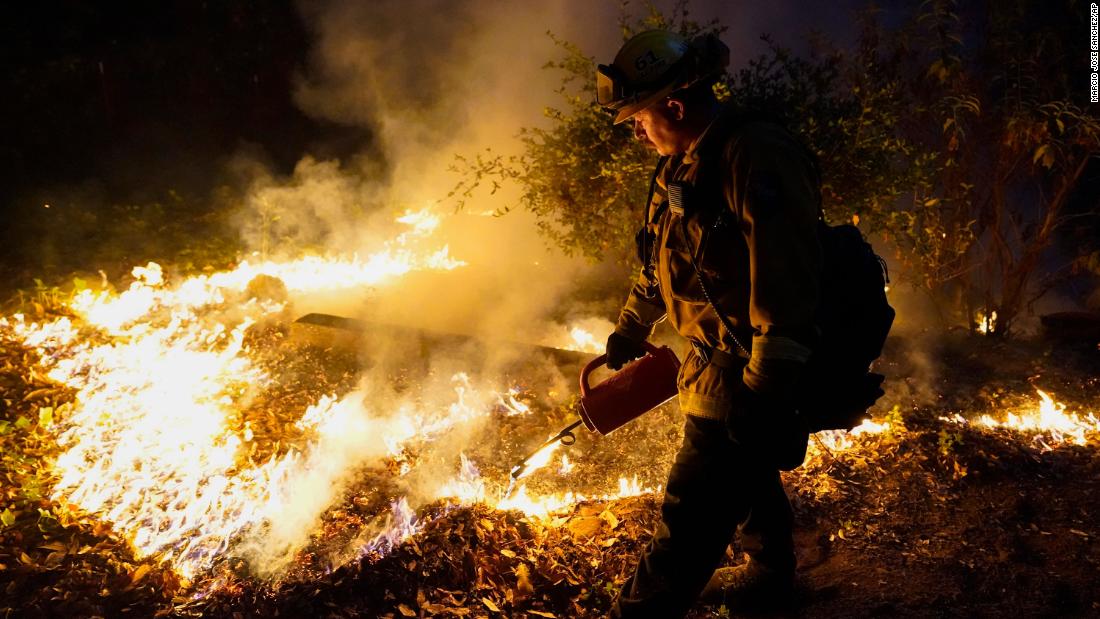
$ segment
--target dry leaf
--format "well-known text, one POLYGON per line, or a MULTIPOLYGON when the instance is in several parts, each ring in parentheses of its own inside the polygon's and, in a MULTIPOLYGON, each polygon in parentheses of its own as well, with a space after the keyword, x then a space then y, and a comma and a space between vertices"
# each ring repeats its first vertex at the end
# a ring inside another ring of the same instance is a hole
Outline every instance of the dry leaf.
POLYGON ((509 549, 501 549, 500 553, 504 556, 510 558, 514 558, 517 556, 515 552, 509 549))
POLYGON ((517 578, 516 591, 516 597, 517 601, 521 600, 534 593, 534 588, 530 581, 530 570, 526 564, 522 563, 515 570, 517 578))
POLYGON ((403 616, 408 617, 414 617, 418 614, 410 608, 404 604, 398 604, 398 610, 403 616))
POLYGON ((480 598, 483 603, 490 611, 499 613, 501 611, 497 605, 490 599, 486 597, 480 598))
POLYGON ((151 567, 147 564, 143 564, 138 567, 131 575, 131 584, 137 584, 149 571, 151 567))
POLYGON ((607 522, 607 523, 611 529, 615 529, 620 523, 619 519, 609 510, 611 509, 606 509, 599 514, 600 518, 607 522))

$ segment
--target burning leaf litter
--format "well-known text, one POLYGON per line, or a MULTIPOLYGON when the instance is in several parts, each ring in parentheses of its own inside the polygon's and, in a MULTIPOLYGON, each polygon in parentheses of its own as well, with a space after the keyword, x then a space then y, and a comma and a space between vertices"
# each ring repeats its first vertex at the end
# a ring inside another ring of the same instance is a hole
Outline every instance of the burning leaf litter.
MULTIPOLYGON (((519 510, 528 520, 511 521, 521 548, 534 530, 547 539, 562 536, 549 530, 564 526, 568 535, 594 540, 595 531, 617 531, 598 540, 604 548, 620 544, 614 575, 623 576, 653 516, 651 504, 678 437, 651 440, 656 463, 641 476, 625 463, 604 462, 600 479, 591 478, 587 451, 571 458, 554 442, 532 458, 514 490, 503 486, 505 463, 514 455, 438 447, 453 435, 476 437, 484 428, 525 427, 525 434, 557 422, 521 388, 479 385, 461 371, 449 380, 449 398, 419 392, 395 401, 379 398, 366 383, 312 396, 312 403, 282 412, 286 420, 276 425, 246 414, 283 386, 275 368, 256 359, 263 354, 247 344, 250 333, 286 309, 281 299, 249 296, 249 284, 262 276, 276 278, 295 293, 350 286, 381 286, 417 269, 449 270, 462 266, 442 248, 422 248, 439 219, 424 212, 404 214, 398 221, 411 227, 366 260, 309 258, 287 263, 241 264, 235 271, 200 275, 173 284, 155 262, 134 269, 134 282, 122 293, 80 291, 58 316, 30 318, 19 314, 0 318, 0 331, 9 348, 31 355, 6 367, 31 374, 3 386, 34 417, 18 416, 17 430, 33 426, 54 447, 36 453, 49 465, 43 493, 58 507, 50 515, 63 526, 98 521, 115 532, 131 549, 135 560, 147 559, 174 572, 185 591, 203 581, 205 595, 243 584, 225 568, 276 580, 289 571, 338 575, 350 568, 368 571, 386 555, 404 556, 406 546, 448 522, 451 535, 462 535, 456 524, 468 514, 484 514, 472 530, 481 539, 495 531, 484 510, 519 510), (646 505, 628 545, 618 530, 624 514, 610 511, 611 505, 646 505), (587 506, 601 506, 599 514, 587 515, 587 506)), ((950 425, 1027 434, 1040 450, 1096 443, 1100 426, 1095 414, 1074 415, 1042 391, 1037 410, 1010 412, 1002 422, 988 415, 970 422, 958 414, 941 420, 950 425)), ((850 432, 822 432, 812 441, 808 463, 793 476, 799 496, 820 497, 839 488, 834 465, 846 470, 880 437, 905 434, 907 427, 894 419, 866 422, 850 432)), ((530 596, 530 575, 556 572, 529 555, 534 572, 522 561, 509 561, 506 570, 518 579, 505 599, 481 601, 511 607, 530 596)), ((477 583, 493 583, 506 572, 483 566, 460 575, 477 583)), ((26 517, 26 507, 4 505, 0 520, 6 528, 26 517)), ((127 572, 131 588, 150 581, 148 562, 127 572)), ((570 336, 582 349, 596 347, 597 339, 578 325, 570 336)), ((586 582, 576 569, 565 569, 560 579, 579 592, 586 582)), ((74 554, 81 546, 64 543, 52 552, 74 554)), ((161 571, 154 580, 172 591, 161 571)), ((662 427, 650 418, 637 426, 662 427)), ((532 446, 515 442, 515 451, 532 446)))
MULTIPOLYGON (((1090 412, 1081 415, 1066 413, 1066 405, 1055 401, 1049 394, 1041 390, 1036 390, 1040 400, 1037 408, 1007 413, 1004 419, 1000 420, 989 414, 984 414, 975 423, 982 427, 1008 430, 1032 434, 1034 443, 1045 452, 1062 445, 1072 445, 1085 446, 1090 440, 1095 441, 1100 430, 1100 422, 1095 413, 1090 412)), ((959 414, 949 417, 943 417, 944 421, 962 424, 972 423, 959 414)))
MULTIPOLYGON (((329 260, 313 257, 290 263, 242 264, 232 272, 206 274, 171 283, 156 263, 133 269, 134 282, 123 292, 81 290, 55 319, 36 321, 19 314, 0 319, 5 335, 36 352, 49 379, 74 390, 72 400, 50 425, 59 453, 52 463, 51 499, 111 525, 133 548, 136 559, 150 557, 173 570, 186 582, 211 570, 216 563, 235 557, 248 557, 253 573, 276 577, 309 542, 307 535, 344 486, 348 470, 387 458, 400 478, 415 469, 407 454, 448 434, 483 423, 497 401, 511 416, 531 414, 518 390, 479 391, 465 374, 455 374, 453 402, 404 402, 396 410, 374 411, 368 406, 373 394, 358 389, 344 395, 324 394, 292 421, 293 434, 280 437, 289 444, 257 459, 256 433, 250 421, 234 422, 276 382, 268 369, 255 362, 244 342, 251 328, 284 311, 279 301, 245 297, 256 277, 276 278, 293 293, 368 284, 379 286, 415 269, 454 269, 462 264, 446 257, 446 248, 417 252, 417 246, 439 223, 438 217, 426 213, 406 213, 398 221, 412 227, 368 259, 329 260)), ((342 555, 361 556, 382 551, 416 530, 406 497, 390 499, 390 512, 377 515, 342 555)), ((464 456, 456 481, 441 484, 435 495, 474 501, 493 501, 471 460, 464 456)), ((523 487, 505 505, 541 513, 583 500, 577 495, 533 499, 523 487)), ((54 408, 42 408, 41 416, 53 420, 54 408)))

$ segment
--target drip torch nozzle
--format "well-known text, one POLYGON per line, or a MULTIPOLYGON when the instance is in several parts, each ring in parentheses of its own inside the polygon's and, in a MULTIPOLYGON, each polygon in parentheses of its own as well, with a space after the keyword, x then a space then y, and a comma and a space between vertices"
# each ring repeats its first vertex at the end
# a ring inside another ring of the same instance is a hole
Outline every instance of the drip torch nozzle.
POLYGON ((576 437, 572 431, 584 422, 578 419, 577 421, 566 427, 557 434, 549 439, 517 463, 511 470, 511 479, 513 483, 521 476, 526 469, 529 461, 540 452, 547 447, 558 441, 567 446, 575 443, 576 437))

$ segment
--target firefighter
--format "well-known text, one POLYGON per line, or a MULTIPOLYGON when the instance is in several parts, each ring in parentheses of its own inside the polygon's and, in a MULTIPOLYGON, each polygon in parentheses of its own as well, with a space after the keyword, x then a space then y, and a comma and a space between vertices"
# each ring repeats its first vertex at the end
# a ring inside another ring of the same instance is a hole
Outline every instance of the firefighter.
POLYGON ((628 39, 611 64, 598 66, 597 102, 615 112, 615 124, 633 120, 634 134, 661 155, 653 180, 644 226, 636 238, 643 266, 606 344, 607 365, 614 370, 645 353, 641 345, 664 318, 690 343, 678 379, 680 408, 685 414, 684 439, 669 474, 658 528, 611 610, 614 617, 681 617, 697 599, 758 607, 790 600, 794 587, 793 515, 779 473, 801 465, 807 445, 808 427, 789 400, 816 339, 813 316, 819 297, 821 253, 816 231, 820 194, 815 159, 785 127, 763 114, 718 101, 713 88, 728 64, 729 49, 711 34, 690 40, 669 31, 650 30, 628 39), (748 560, 737 567, 715 570, 736 533, 748 560))

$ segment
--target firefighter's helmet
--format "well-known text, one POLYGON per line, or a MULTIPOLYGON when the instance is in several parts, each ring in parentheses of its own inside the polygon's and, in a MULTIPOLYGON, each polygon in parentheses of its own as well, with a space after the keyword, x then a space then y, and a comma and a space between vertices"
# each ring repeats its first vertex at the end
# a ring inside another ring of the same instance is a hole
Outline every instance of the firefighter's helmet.
POLYGON ((729 49, 713 34, 703 35, 690 40, 675 33, 664 30, 648 30, 634 36, 625 42, 610 65, 597 65, 597 103, 617 112, 615 123, 621 123, 640 111, 675 91, 721 73, 729 63, 729 49))

